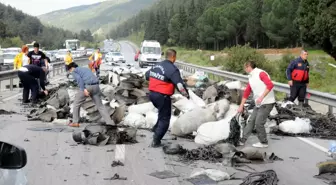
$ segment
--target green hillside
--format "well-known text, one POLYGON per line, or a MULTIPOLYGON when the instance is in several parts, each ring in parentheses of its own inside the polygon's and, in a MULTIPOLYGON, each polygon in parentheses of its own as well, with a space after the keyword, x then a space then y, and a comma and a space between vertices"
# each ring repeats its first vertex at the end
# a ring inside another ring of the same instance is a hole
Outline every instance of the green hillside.
POLYGON ((108 30, 114 27, 118 24, 127 19, 138 13, 142 9, 146 8, 153 4, 156 0, 109 0, 103 2, 90 5, 85 5, 57 11, 52 12, 39 16, 39 18, 43 23, 71 30, 77 32, 84 29, 90 29, 93 33, 100 29, 103 30, 108 30))
POLYGON ((60 28, 45 26, 41 23, 39 19, 33 16, 28 15, 10 6, 7 6, 1 3, 0 4, 0 45, 2 48, 11 47, 20 47, 24 44, 31 43, 32 41, 36 41, 40 43, 42 47, 49 49, 53 49, 62 48, 63 44, 66 39, 72 38, 75 36, 72 32, 64 30, 60 28))

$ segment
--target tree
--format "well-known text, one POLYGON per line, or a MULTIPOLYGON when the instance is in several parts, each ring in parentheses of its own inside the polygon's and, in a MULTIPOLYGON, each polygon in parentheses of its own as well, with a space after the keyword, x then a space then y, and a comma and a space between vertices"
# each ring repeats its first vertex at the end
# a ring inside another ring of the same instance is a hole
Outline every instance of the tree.
POLYGON ((302 41, 312 46, 318 45, 320 47, 326 52, 331 55, 336 60, 336 37, 335 39, 336 31, 336 1, 318 0, 302 0, 299 7, 297 20, 300 27, 302 41))
POLYGON ((262 8, 263 12, 261 20, 261 24, 263 27, 267 35, 271 40, 275 41, 278 46, 282 44, 286 44, 297 39, 293 37, 297 35, 298 30, 295 26, 293 21, 296 17, 297 3, 291 0, 265 0, 262 8))

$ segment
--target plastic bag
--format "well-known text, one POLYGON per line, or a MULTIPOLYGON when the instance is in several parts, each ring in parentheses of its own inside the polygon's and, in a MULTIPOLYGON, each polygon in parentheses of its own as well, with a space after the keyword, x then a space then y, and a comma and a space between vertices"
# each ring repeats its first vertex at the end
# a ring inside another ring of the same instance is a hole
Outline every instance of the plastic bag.
POLYGON ((171 130, 172 134, 179 136, 183 136, 189 134, 190 134, 197 130, 199 126, 200 126, 204 123, 217 120, 215 114, 215 112, 211 110, 203 108, 197 108, 180 116, 176 121, 173 126, 171 130))
POLYGON ((131 113, 136 113, 145 115, 146 113, 151 111, 155 111, 156 109, 152 103, 153 102, 149 102, 145 103, 136 105, 132 105, 128 107, 128 112, 131 113))
POLYGON ((310 124, 310 120, 308 119, 302 119, 297 117, 296 116, 295 121, 291 120, 285 121, 279 124, 279 128, 282 132, 294 134, 305 133, 309 133, 312 128, 312 127, 310 124))

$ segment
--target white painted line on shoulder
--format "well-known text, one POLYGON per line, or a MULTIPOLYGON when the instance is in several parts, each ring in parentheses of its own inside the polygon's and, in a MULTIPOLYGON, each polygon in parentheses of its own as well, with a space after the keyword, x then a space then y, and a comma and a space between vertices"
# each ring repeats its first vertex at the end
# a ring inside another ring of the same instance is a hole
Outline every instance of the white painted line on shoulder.
POLYGON ((116 161, 118 161, 118 160, 124 163, 125 161, 125 155, 126 151, 125 146, 124 144, 120 145, 116 145, 115 158, 116 161))
POLYGON ((323 152, 328 153, 328 149, 313 142, 308 139, 300 137, 295 137, 298 139, 306 143, 307 144, 308 144, 323 152))

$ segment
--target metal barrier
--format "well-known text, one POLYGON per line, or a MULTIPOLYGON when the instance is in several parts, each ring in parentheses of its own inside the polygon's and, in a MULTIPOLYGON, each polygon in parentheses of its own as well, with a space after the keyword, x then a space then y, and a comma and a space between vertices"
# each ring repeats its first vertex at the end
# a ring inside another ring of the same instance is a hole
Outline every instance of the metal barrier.
MULTIPOLYGON (((177 63, 174 65, 178 66, 178 68, 190 73, 194 73, 196 71, 200 71, 220 77, 232 80, 236 80, 247 83, 248 81, 248 76, 231 72, 214 69, 209 69, 209 68, 191 64, 179 62, 175 62, 177 63)), ((308 89, 308 93, 310 94, 309 100, 312 101, 323 104, 328 106, 328 113, 332 114, 333 112, 333 107, 336 107, 336 95, 334 95, 327 93, 317 91, 308 89)), ((278 92, 289 93, 290 89, 288 85, 283 83, 273 82, 274 84, 274 90, 278 92)))
MULTIPOLYGON (((14 79, 18 78, 17 72, 19 71, 17 70, 10 70, 8 71, 1 71, 0 74, 0 92, 1 90, 1 83, 6 80, 9 80, 9 88, 11 92, 14 88, 14 79)), ((55 63, 51 63, 52 65, 52 69, 49 73, 48 76, 49 78, 61 74, 65 71, 65 67, 64 62, 57 62, 55 63)), ((78 65, 82 65, 87 64, 84 62, 88 62, 87 57, 79 58, 73 59, 75 60, 73 61, 78 63, 78 65)))

